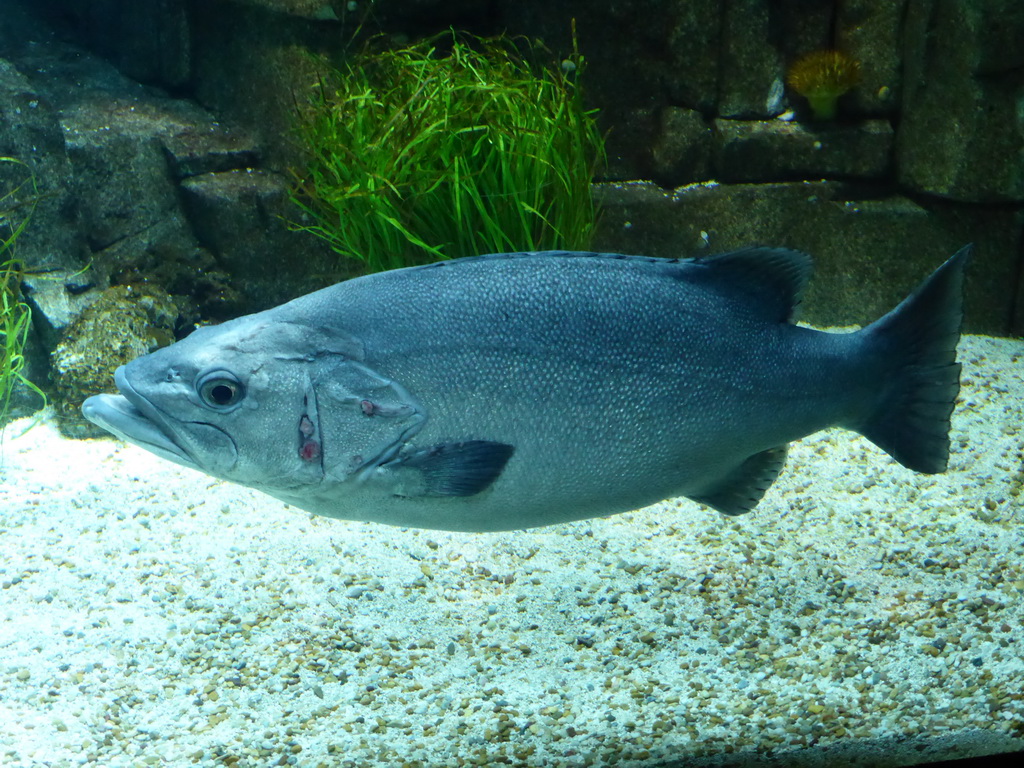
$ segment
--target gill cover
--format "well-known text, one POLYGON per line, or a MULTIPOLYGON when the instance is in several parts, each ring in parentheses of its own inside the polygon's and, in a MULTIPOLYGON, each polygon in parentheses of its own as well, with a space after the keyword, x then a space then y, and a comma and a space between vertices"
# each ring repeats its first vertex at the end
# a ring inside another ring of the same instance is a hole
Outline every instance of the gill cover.
POLYGON ((405 444, 421 429, 427 418, 425 410, 401 385, 380 375, 360 362, 351 359, 337 358, 330 361, 322 361, 317 370, 315 380, 310 382, 305 395, 305 412, 300 419, 300 456, 317 451, 309 442, 321 439, 324 477, 328 481, 343 481, 354 476, 359 480, 366 480, 373 469, 395 458, 405 444), (314 435, 306 436, 301 432, 316 424, 314 435))

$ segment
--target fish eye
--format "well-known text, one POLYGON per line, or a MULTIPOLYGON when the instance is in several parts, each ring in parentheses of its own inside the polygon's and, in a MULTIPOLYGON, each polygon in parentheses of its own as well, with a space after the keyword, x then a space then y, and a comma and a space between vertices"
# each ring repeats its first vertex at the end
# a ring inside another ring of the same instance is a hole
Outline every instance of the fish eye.
POLYGON ((245 391, 244 387, 233 374, 223 371, 218 371, 205 375, 197 385, 197 390, 201 399, 205 405, 218 410, 225 410, 237 405, 244 397, 245 391))

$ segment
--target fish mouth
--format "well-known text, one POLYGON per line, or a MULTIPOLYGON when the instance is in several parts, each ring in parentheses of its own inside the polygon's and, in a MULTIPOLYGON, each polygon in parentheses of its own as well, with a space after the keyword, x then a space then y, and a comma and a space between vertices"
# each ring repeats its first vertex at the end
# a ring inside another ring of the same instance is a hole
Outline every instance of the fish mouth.
POLYGON ((115 383, 122 394, 102 394, 89 397, 83 403, 81 409, 84 417, 122 440, 136 444, 166 459, 190 468, 199 469, 198 465, 174 439, 174 432, 167 423, 166 418, 128 383, 122 366, 115 371, 115 383))

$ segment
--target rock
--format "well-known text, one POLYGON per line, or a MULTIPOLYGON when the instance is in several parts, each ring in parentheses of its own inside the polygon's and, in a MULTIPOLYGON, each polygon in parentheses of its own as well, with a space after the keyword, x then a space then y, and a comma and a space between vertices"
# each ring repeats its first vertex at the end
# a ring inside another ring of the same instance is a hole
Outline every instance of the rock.
POLYGON ((740 121, 719 119, 714 121, 714 173, 717 180, 725 182, 741 182, 836 178, 883 179, 890 170, 894 132, 886 120, 872 120, 856 125, 825 123, 810 125, 779 120, 765 121, 740 121))
POLYGON ((172 174, 178 179, 204 174, 253 167, 258 163, 259 153, 255 143, 250 136, 236 128, 229 130, 224 126, 211 120, 209 114, 186 102, 178 102, 189 106, 186 111, 194 113, 179 122, 166 116, 163 124, 162 145, 168 157, 172 174))
POLYGON ((80 231, 81 222, 77 196, 67 182, 72 172, 57 114, 49 101, 12 62, 0 58, 0 157, 10 158, 18 162, 0 162, 0 221, 8 221, 17 226, 26 224, 17 241, 15 254, 26 264, 56 268, 80 263, 85 247, 80 231))
POLYGON ((844 0, 836 9, 836 36, 835 47, 860 62, 861 84, 844 98, 855 114, 874 116, 892 116, 898 111, 902 92, 902 40, 903 22, 906 12, 907 0, 844 0))
POLYGON ((192 17, 194 87, 191 92, 197 101, 227 123, 247 126, 262 149, 261 164, 275 170, 284 170, 300 162, 293 143, 288 140, 293 131, 296 100, 303 101, 312 87, 317 87, 325 60, 312 52, 336 52, 351 44, 357 20, 345 25, 335 21, 315 21, 303 16, 274 12, 255 3, 204 2, 192 4, 192 17))
POLYGON ((232 276, 232 284, 246 297, 250 311, 270 307, 320 287, 334 279, 324 276, 338 274, 340 261, 323 242, 310 235, 289 230, 287 220, 295 216, 287 195, 287 181, 270 171, 236 171, 209 173, 187 179, 181 185, 183 203, 193 230, 201 243, 217 255, 219 264, 232 276))
POLYGON ((488 17, 494 12, 489 3, 482 3, 478 0, 370 0, 360 0, 351 4, 343 0, 335 0, 335 7, 342 19, 346 16, 358 18, 364 23, 380 24, 387 29, 397 28, 407 33, 420 35, 446 31, 451 28, 462 29, 472 29, 487 21, 488 17))
POLYGON ((730 118, 754 118, 773 117, 783 112, 784 70, 779 50, 773 44, 772 8, 763 0, 734 0, 723 7, 721 18, 723 26, 723 41, 719 65, 721 69, 717 115, 730 118))
MULTIPOLYGON (((659 144, 664 144, 664 150, 670 150, 675 140, 667 137, 654 110, 642 107, 619 112, 615 120, 616 129, 607 135, 605 145, 607 164, 600 172, 600 178, 605 181, 627 181, 639 178, 660 178, 659 163, 653 159, 653 150, 659 144)), ((666 151, 661 163, 671 167, 674 161, 670 153, 666 151)))
POLYGON ((645 183, 595 185, 595 193, 602 208, 594 249, 674 258, 720 252, 755 244, 779 245, 808 251, 814 258, 815 272, 801 308, 801 318, 816 325, 867 324, 893 308, 927 275, 964 244, 974 241, 976 249, 967 284, 966 328, 969 332, 1003 334, 1009 332, 1015 289, 1015 263, 1024 222, 1023 212, 1004 209, 965 213, 950 204, 930 201, 927 208, 899 195, 877 198, 877 188, 837 182, 801 182, 793 183, 720 185, 716 183, 694 184, 669 192, 645 183))
POLYGON ((899 180, 915 190, 966 202, 1024 201, 1024 164, 1017 161, 1024 142, 1024 121, 1020 119, 1019 106, 1024 100, 1024 83, 1019 75, 1024 63, 1024 49, 1017 44, 1024 34, 1024 5, 1015 0, 910 0, 905 25, 905 74, 902 105, 903 114, 896 140, 899 180))
MULTIPOLYGON (((62 290, 61 275, 75 271, 86 248, 81 234, 77 197, 68 182, 71 168, 64 146, 62 131, 55 109, 13 61, 0 58, 0 155, 18 162, 0 161, 0 240, 7 240, 15 229, 24 225, 12 248, 0 254, 0 264, 14 257, 34 272, 41 273, 62 290)), ((24 365, 20 375, 46 389, 49 347, 43 345, 34 327, 23 350, 24 365)), ((6 415, 10 419, 29 415, 41 407, 43 401, 36 391, 15 380, 6 415)), ((4 24, 0 26, 0 51, 10 51, 12 39, 24 33, 19 14, 5 11, 4 24)), ((28 292, 27 286, 22 282, 21 291, 28 292)), ((38 325, 33 312, 33 326, 38 325)))
POLYGON ((55 406, 58 423, 64 435, 75 437, 102 436, 105 432, 84 419, 80 412, 81 402, 90 395, 110 391, 115 368, 174 341, 173 328, 178 311, 170 297, 163 291, 152 286, 117 286, 108 289, 70 326, 51 356, 52 376, 57 395, 55 406))
POLYGON ((85 3, 56 0, 37 0, 48 20, 87 48, 112 62, 122 73, 136 80, 170 89, 178 89, 187 84, 191 76, 191 36, 187 0, 91 0, 85 3))
MULTIPOLYGON (((667 64, 660 64, 647 60, 647 66, 657 66, 664 81, 669 103, 677 105, 685 105, 706 115, 714 114, 718 103, 722 40, 721 3, 714 0, 696 0, 692 2, 674 3, 664 9, 663 28, 666 35, 664 48, 668 56, 667 64)), ((646 59, 659 48, 649 45, 639 54, 646 59)), ((606 34, 615 34, 606 29, 606 34)), ((653 29, 648 34, 657 32, 653 29)))
POLYGON ((32 310, 34 333, 45 349, 52 350, 65 330, 96 297, 87 292, 94 286, 89 282, 81 280, 83 273, 63 268, 39 274, 25 274, 22 284, 24 301, 32 310))
MULTIPOLYGON (((178 231, 168 233, 173 237, 188 236, 181 227, 178 199, 163 140, 183 130, 182 124, 215 124, 212 118, 194 105, 157 95, 129 80, 108 63, 60 44, 40 44, 29 49, 18 59, 20 68, 30 74, 29 81, 55 113, 62 134, 61 151, 69 162, 59 183, 70 191, 78 202, 80 221, 73 224, 92 251, 101 251, 121 239, 155 231, 159 224, 178 224, 178 231)), ((68 228, 70 222, 54 219, 49 225, 68 228)), ((75 253, 77 264, 81 264, 82 253, 75 253)))
POLYGON ((150 231, 161 222, 169 220, 179 223, 171 237, 187 237, 188 233, 179 217, 176 189, 168 169, 167 159, 155 133, 159 120, 159 110, 149 110, 150 105, 140 101, 121 99, 99 92, 96 99, 84 99, 62 111, 68 155, 74 167, 76 186, 82 190, 81 202, 87 240, 92 251, 100 251, 122 239, 150 231))
POLYGON ((20 256, 31 269, 76 271, 92 259, 104 274, 102 254, 114 243, 131 240, 140 251, 163 242, 191 240, 180 213, 176 179, 190 174, 253 164, 256 152, 253 142, 237 131, 229 132, 196 104, 159 95, 126 78, 111 65, 71 47, 48 41, 31 43, 34 38, 45 39, 44 33, 16 15, 22 40, 14 47, 18 65, 5 62, 0 67, 0 111, 10 104, 13 111, 0 122, 0 149, 20 158, 30 158, 41 197, 34 222, 19 239, 20 256), (22 138, 5 142, 4 135, 22 138))
POLYGON ((224 270, 210 251, 201 247, 192 239, 181 241, 163 241, 150 248, 140 248, 137 242, 130 239, 116 244, 102 254, 103 261, 113 266, 109 276, 112 283, 122 285, 158 285, 171 295, 180 312, 175 328, 176 335, 183 336, 199 323, 212 321, 220 322, 246 313, 248 306, 235 286, 235 279, 224 270))
POLYGON ((664 186, 673 187, 711 178, 710 159, 713 133, 707 122, 699 112, 668 106, 662 113, 660 133, 652 149, 654 179, 664 186))
POLYGON ((772 44, 778 47, 782 53, 787 64, 813 51, 831 48, 834 34, 837 34, 840 23, 837 17, 848 0, 841 3, 817 2, 798 2, 768 3, 770 30, 777 30, 772 36, 772 44))
MULTIPOLYGON (((319 21, 338 20, 349 12, 348 8, 349 4, 346 0, 301 0, 238 0, 238 4, 267 10, 273 13, 288 15, 319 21)), ((361 3, 354 3, 357 7, 361 3)))
POLYGON ((50 76, 41 84, 51 101, 59 106, 68 158, 72 165, 88 241, 93 251, 99 251, 122 239, 151 231, 163 223, 164 237, 189 238, 180 214, 176 180, 192 174, 252 165, 258 156, 254 142, 238 131, 229 132, 207 112, 191 102, 154 95, 121 76, 116 70, 95 60, 72 58, 65 72, 49 67, 50 76))

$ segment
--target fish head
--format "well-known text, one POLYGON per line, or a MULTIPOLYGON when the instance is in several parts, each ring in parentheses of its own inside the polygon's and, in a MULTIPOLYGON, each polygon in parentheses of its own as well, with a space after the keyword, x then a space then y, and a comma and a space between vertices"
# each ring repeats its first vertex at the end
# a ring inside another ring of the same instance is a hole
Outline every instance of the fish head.
POLYGON ((316 405, 316 382, 324 368, 362 355, 359 344, 342 334, 288 322, 278 322, 265 313, 199 329, 181 341, 134 360, 116 370, 114 379, 120 394, 89 397, 82 406, 84 416, 111 433, 178 464, 268 492, 285 492, 322 481, 325 470, 321 447, 322 428, 316 405))

